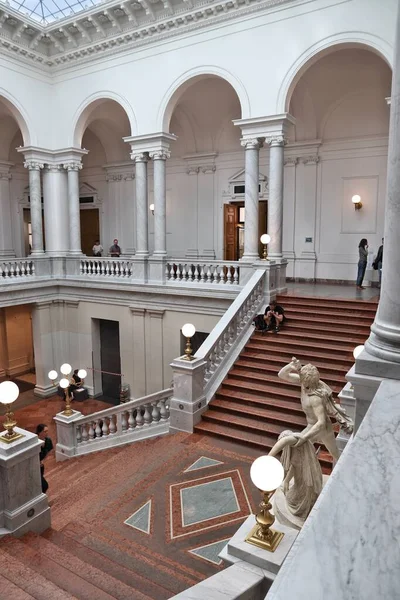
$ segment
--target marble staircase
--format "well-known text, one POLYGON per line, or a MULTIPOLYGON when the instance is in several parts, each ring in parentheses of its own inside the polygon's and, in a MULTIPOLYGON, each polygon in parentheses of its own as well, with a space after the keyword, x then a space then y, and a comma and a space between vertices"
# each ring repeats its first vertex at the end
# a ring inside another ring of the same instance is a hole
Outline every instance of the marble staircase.
MULTIPOLYGON (((196 433, 207 434, 241 442, 268 452, 283 430, 301 431, 307 424, 300 405, 298 386, 279 380, 277 372, 295 356, 303 363, 311 362, 319 369, 321 377, 333 390, 336 396, 346 383, 345 375, 354 362, 353 349, 367 339, 378 303, 370 301, 343 300, 283 295, 276 299, 285 308, 286 322, 279 334, 255 332, 252 336, 210 403, 208 409, 202 416, 202 420, 195 428, 196 433)), ((323 470, 330 471, 332 462, 330 455, 322 448, 319 455, 323 470)))

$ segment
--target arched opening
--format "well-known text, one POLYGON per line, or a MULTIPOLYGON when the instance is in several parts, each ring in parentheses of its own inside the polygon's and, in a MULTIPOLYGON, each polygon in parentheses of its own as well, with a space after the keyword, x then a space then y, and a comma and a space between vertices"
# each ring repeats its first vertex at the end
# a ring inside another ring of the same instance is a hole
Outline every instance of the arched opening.
MULTIPOLYGON (((169 132, 177 135, 178 140, 171 144, 171 157, 168 162, 167 179, 167 215, 168 223, 167 248, 168 254, 178 257, 197 258, 221 258, 223 254, 223 216, 224 200, 223 191, 228 185, 229 176, 239 170, 243 163, 242 150, 240 144, 241 129, 234 126, 232 120, 242 118, 241 105, 238 95, 230 83, 220 77, 213 75, 206 76, 202 75, 185 82, 174 94, 167 108, 169 132), (230 161, 228 168, 225 161, 230 161)), ((150 245, 152 241, 153 222, 150 216, 150 245)))
POLYGON ((82 251, 91 256, 94 243, 98 240, 104 249, 103 256, 107 254, 114 238, 118 238, 125 252, 132 247, 133 233, 133 196, 134 192, 133 177, 134 168, 129 153, 129 147, 122 138, 131 134, 131 125, 128 115, 118 101, 107 99, 97 99, 87 106, 77 121, 74 136, 75 143, 89 151, 83 158, 83 168, 80 174, 81 239, 82 251))
MULTIPOLYGON (((384 206, 386 181, 387 148, 390 110, 385 99, 390 96, 392 72, 386 61, 375 52, 360 45, 339 45, 316 56, 303 69, 290 94, 289 112, 296 118, 296 124, 290 133, 290 142, 295 142, 299 163, 296 169, 296 184, 295 205, 286 198, 285 248, 292 249, 297 257, 313 251, 315 260, 314 276, 318 279, 353 280, 359 240, 363 237, 369 238, 371 255, 378 250, 383 233, 384 206), (362 210, 355 211, 351 196, 358 194, 362 197, 362 210)), ((300 278, 300 260, 294 275, 300 278)), ((288 145, 287 153, 295 153, 288 145)))

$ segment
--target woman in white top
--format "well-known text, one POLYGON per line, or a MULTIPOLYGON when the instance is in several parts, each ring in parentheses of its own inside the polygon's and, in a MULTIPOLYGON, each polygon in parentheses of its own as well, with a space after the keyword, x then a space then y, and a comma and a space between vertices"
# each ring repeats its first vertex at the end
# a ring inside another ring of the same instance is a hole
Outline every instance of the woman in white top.
POLYGON ((92 249, 93 255, 93 256, 97 257, 101 257, 103 252, 103 248, 99 241, 100 240, 96 240, 94 245, 92 249))

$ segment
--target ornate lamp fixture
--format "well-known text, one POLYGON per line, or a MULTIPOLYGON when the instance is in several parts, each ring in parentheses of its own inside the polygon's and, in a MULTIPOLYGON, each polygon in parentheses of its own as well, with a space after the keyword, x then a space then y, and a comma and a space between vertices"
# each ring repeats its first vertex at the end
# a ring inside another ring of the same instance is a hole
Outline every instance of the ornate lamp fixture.
POLYGON ((355 347, 353 351, 353 356, 355 360, 357 359, 359 355, 363 352, 364 348, 364 345, 360 345, 356 347, 355 347))
POLYGON ((357 194, 358 195, 353 195, 352 200, 352 202, 354 205, 355 210, 360 210, 362 207, 361 196, 357 194))
POLYGON ((187 323, 183 325, 182 329, 182 333, 186 339, 187 340, 186 344, 185 355, 183 358, 183 360, 191 361, 194 358, 192 354, 191 339, 194 335, 196 331, 195 327, 193 324, 187 323))
POLYGON ((269 260, 267 254, 267 245, 270 243, 271 239, 270 235, 268 234, 262 234, 260 238, 261 243, 264 245, 262 260, 269 260))
POLYGON ((154 212, 155 206, 153 203, 149 205, 149 208, 152 213, 153 217, 154 216, 154 212))
POLYGON ((4 435, 0 436, 0 441, 7 443, 11 443, 24 436, 24 435, 13 430, 17 423, 14 418, 14 414, 11 410, 11 405, 19 397, 19 388, 13 381, 5 381, 0 384, 0 403, 6 406, 6 419, 3 424, 7 431, 4 435))
POLYGON ((253 483, 262 493, 263 498, 259 506, 261 510, 256 516, 256 524, 247 536, 245 541, 260 548, 273 552, 276 549, 284 535, 282 532, 271 529, 276 517, 270 513, 271 506, 270 499, 276 490, 281 484, 284 478, 284 470, 282 465, 279 460, 271 456, 261 456, 254 461, 250 470, 250 476, 253 483))
MULTIPOLYGON (((67 363, 63 363, 60 368, 61 374, 65 376, 61 378, 57 384, 58 374, 56 370, 51 370, 48 374, 49 379, 52 381, 53 385, 58 385, 65 391, 65 397, 66 403, 65 410, 61 413, 66 416, 71 416, 74 412, 71 407, 71 396, 69 390, 70 382, 68 378, 72 371, 71 365, 67 363)), ((78 372, 78 376, 82 381, 86 378, 87 374, 85 369, 80 369, 78 372)))

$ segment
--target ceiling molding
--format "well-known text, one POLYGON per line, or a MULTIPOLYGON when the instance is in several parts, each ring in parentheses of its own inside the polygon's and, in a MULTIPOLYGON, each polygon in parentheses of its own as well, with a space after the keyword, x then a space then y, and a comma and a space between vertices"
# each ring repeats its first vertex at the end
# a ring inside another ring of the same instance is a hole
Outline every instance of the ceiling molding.
POLYGON ((108 56, 155 43, 215 25, 260 12, 285 8, 287 4, 299 4, 306 0, 130 0, 105 2, 90 9, 47 25, 42 25, 0 2, 0 53, 18 59, 26 64, 41 66, 48 72, 57 72, 75 64, 89 62, 101 56, 108 56))

